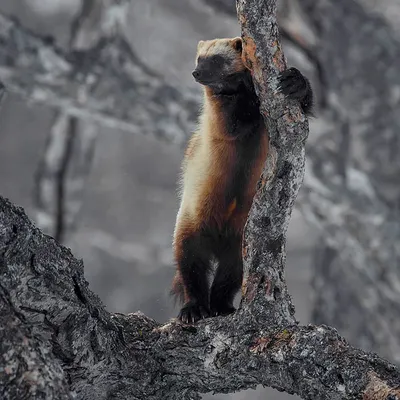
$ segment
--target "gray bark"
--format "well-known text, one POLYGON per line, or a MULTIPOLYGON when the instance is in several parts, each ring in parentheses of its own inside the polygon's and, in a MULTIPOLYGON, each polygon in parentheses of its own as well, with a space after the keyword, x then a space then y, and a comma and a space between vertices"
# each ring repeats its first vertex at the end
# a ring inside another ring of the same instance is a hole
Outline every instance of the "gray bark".
POLYGON ((297 104, 288 103, 276 90, 276 74, 286 67, 277 34, 275 1, 251 1, 239 0, 238 5, 245 43, 246 60, 251 66, 263 114, 270 133, 272 146, 246 228, 244 254, 246 280, 243 286, 244 297, 238 311, 232 316, 207 319, 193 326, 183 324, 173 320, 163 326, 140 313, 125 315, 108 313, 98 298, 89 289, 83 275, 83 265, 65 248, 33 226, 21 209, 0 197, 0 301, 2 325, 0 384, 5 398, 31 398, 62 399, 74 396, 84 399, 199 399, 199 394, 211 391, 225 393, 252 387, 260 384, 297 394, 306 399, 363 399, 370 400, 394 399, 399 395, 400 374, 395 366, 377 356, 353 348, 333 329, 326 326, 298 326, 293 317, 294 310, 284 281, 285 236, 292 209, 304 174, 304 147, 308 132, 308 123, 297 104))
POLYGON ((259 322, 271 324, 273 315, 280 326, 294 323, 294 309, 284 281, 284 273, 286 234, 294 203, 304 176, 305 152, 305 144, 308 134, 308 121, 301 112, 298 104, 288 106, 281 95, 277 95, 277 73, 286 69, 286 62, 278 40, 279 36, 275 15, 276 2, 264 3, 260 0, 251 5, 244 1, 238 1, 238 10, 239 20, 242 26, 242 35, 245 46, 243 58, 251 71, 256 90, 261 102, 260 109, 264 117, 269 135, 270 148, 265 167, 260 180, 246 226, 243 251, 244 271, 244 280, 242 290, 244 304, 259 322), (261 16, 257 14, 262 10, 261 16))

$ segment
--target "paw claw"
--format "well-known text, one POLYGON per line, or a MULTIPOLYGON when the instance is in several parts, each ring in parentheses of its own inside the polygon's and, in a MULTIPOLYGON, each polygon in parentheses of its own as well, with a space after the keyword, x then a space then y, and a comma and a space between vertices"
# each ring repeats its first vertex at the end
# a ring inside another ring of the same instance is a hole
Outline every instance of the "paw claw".
POLYGON ((196 302, 189 302, 184 305, 181 310, 178 316, 178 319, 187 324, 191 324, 196 323, 199 319, 204 319, 210 316, 208 308, 196 302))

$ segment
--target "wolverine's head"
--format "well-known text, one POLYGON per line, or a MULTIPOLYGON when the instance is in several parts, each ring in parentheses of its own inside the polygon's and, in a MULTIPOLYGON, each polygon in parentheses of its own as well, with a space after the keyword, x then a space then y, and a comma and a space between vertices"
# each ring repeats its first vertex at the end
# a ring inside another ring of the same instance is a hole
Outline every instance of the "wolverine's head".
POLYGON ((196 59, 196 67, 192 74, 196 81, 201 84, 217 90, 222 90, 227 89, 234 90, 240 83, 243 78, 244 74, 247 70, 242 60, 242 39, 239 37, 228 39, 217 39, 206 41, 201 41, 198 43, 196 59))

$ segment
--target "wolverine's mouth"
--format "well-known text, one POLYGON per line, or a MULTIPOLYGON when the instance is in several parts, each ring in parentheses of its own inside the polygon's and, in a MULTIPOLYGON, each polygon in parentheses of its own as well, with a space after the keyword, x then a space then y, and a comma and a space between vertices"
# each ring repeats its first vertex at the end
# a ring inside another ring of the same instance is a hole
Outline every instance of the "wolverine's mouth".
POLYGON ((215 86, 227 84, 237 84, 238 81, 242 79, 242 74, 237 72, 216 76, 211 74, 197 73, 199 71, 195 70, 192 74, 196 82, 205 86, 215 86))
POLYGON ((195 80, 196 82, 205 86, 206 86, 212 85, 217 83, 219 82, 215 80, 197 79, 195 77, 195 80))
POLYGON ((192 73, 196 82, 205 86, 210 86, 222 84, 230 82, 231 80, 235 80, 237 78, 237 74, 231 74, 229 75, 225 74, 216 76, 215 74, 196 74, 196 70, 192 73))

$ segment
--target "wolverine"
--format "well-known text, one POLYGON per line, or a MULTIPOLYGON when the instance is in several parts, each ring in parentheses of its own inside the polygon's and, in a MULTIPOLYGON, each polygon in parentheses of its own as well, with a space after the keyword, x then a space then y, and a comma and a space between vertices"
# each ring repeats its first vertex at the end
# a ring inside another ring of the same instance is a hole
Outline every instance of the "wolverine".
MULTIPOLYGON (((180 206, 177 216, 173 242, 174 256, 177 268, 172 287, 172 293, 178 297, 183 305, 178 318, 188 324, 210 316, 226 315, 235 311, 233 300, 242 283, 243 268, 241 251, 243 231, 268 152, 269 144, 268 134, 259 107, 259 101, 255 91, 251 75, 242 59, 242 39, 238 37, 198 42, 195 69, 192 76, 204 89, 204 100, 197 130, 191 137, 184 156, 180 189, 180 206), (209 281, 214 263, 216 267, 211 286, 209 281)), ((314 96, 309 81, 295 68, 289 68, 279 75, 279 89, 286 96, 298 100, 305 114, 310 115, 314 96)))

